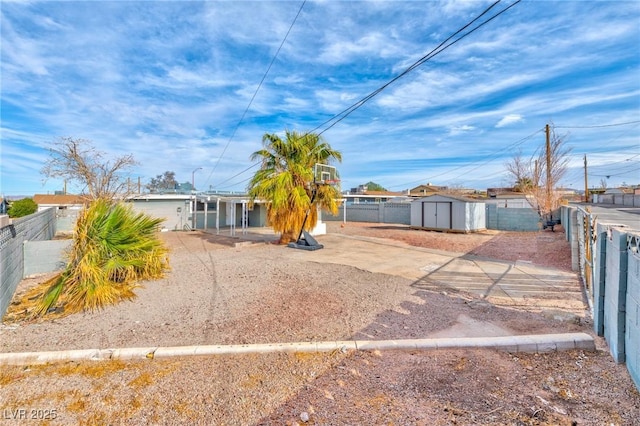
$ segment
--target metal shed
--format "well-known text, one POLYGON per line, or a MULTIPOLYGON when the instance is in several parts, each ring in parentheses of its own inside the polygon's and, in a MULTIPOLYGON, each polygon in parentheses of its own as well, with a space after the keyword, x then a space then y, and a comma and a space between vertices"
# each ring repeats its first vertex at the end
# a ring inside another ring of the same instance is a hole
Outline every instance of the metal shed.
POLYGON ((486 215, 484 202, 468 198, 446 195, 440 195, 438 194, 414 200, 411 205, 411 226, 425 229, 465 233, 481 231, 486 229, 486 215))

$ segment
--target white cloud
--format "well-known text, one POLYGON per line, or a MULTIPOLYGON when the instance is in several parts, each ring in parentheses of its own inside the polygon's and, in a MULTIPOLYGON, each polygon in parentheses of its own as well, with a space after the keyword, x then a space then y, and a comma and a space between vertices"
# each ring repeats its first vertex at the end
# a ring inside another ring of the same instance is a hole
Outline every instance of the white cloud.
POLYGON ((495 125, 496 128, 500 128, 506 126, 516 123, 524 121, 523 117, 519 114, 509 114, 505 116, 495 125))
POLYGON ((449 135, 452 136, 456 136, 460 134, 467 133, 472 131, 475 130, 475 126, 466 125, 462 125, 460 126, 455 126, 450 128, 449 131, 449 135))

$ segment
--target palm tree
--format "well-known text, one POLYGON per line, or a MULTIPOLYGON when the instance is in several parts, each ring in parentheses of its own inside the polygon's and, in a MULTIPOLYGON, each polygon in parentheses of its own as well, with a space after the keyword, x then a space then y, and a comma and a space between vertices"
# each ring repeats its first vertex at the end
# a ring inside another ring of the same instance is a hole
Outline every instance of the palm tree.
POLYGON ((262 159, 261 168, 255 173, 248 186, 248 193, 252 201, 259 199, 267 201, 267 219, 275 231, 281 233, 280 244, 286 244, 297 239, 298 233, 304 224, 305 231, 311 229, 316 225, 318 217, 318 207, 337 215, 340 193, 339 188, 329 185, 315 185, 313 168, 316 163, 327 164, 333 160, 341 162, 342 156, 340 152, 332 149, 319 135, 311 133, 300 134, 294 131, 286 131, 284 140, 275 134, 266 133, 262 138, 263 148, 251 154, 251 160, 262 159))
POLYGON ((122 300, 135 298, 133 291, 140 280, 160 278, 168 268, 168 250, 156 234, 158 226, 163 220, 150 217, 142 213, 135 213, 130 206, 103 198, 92 201, 90 205, 84 209, 78 218, 75 228, 73 244, 66 269, 58 276, 53 278, 35 314, 44 315, 56 306, 63 306, 65 315, 82 310, 93 310, 122 300))

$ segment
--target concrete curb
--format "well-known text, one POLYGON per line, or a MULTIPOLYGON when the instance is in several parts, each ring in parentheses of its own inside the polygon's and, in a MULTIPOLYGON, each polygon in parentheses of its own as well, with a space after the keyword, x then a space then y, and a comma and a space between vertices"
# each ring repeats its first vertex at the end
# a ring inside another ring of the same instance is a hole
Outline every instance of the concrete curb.
POLYGON ((146 347, 111 349, 97 349, 9 353, 0 353, 0 365, 26 365, 43 364, 68 361, 87 361, 153 359, 194 356, 289 352, 323 352, 357 350, 367 351, 378 350, 420 350, 475 349, 482 348, 514 352, 540 353, 578 349, 592 351, 596 349, 593 337, 585 333, 565 333, 561 334, 527 335, 509 336, 390 340, 305 342, 264 344, 183 346, 171 347, 146 347))

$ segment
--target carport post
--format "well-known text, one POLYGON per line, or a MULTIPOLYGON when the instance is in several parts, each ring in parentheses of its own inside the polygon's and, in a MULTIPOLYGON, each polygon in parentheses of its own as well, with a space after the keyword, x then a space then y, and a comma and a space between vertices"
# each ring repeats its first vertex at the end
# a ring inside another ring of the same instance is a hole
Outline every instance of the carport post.
POLYGON ((346 216, 347 206, 346 199, 343 199, 343 223, 346 224, 346 216))
POLYGON ((219 234, 219 227, 220 209, 220 198, 218 197, 216 201, 216 234, 219 234))

